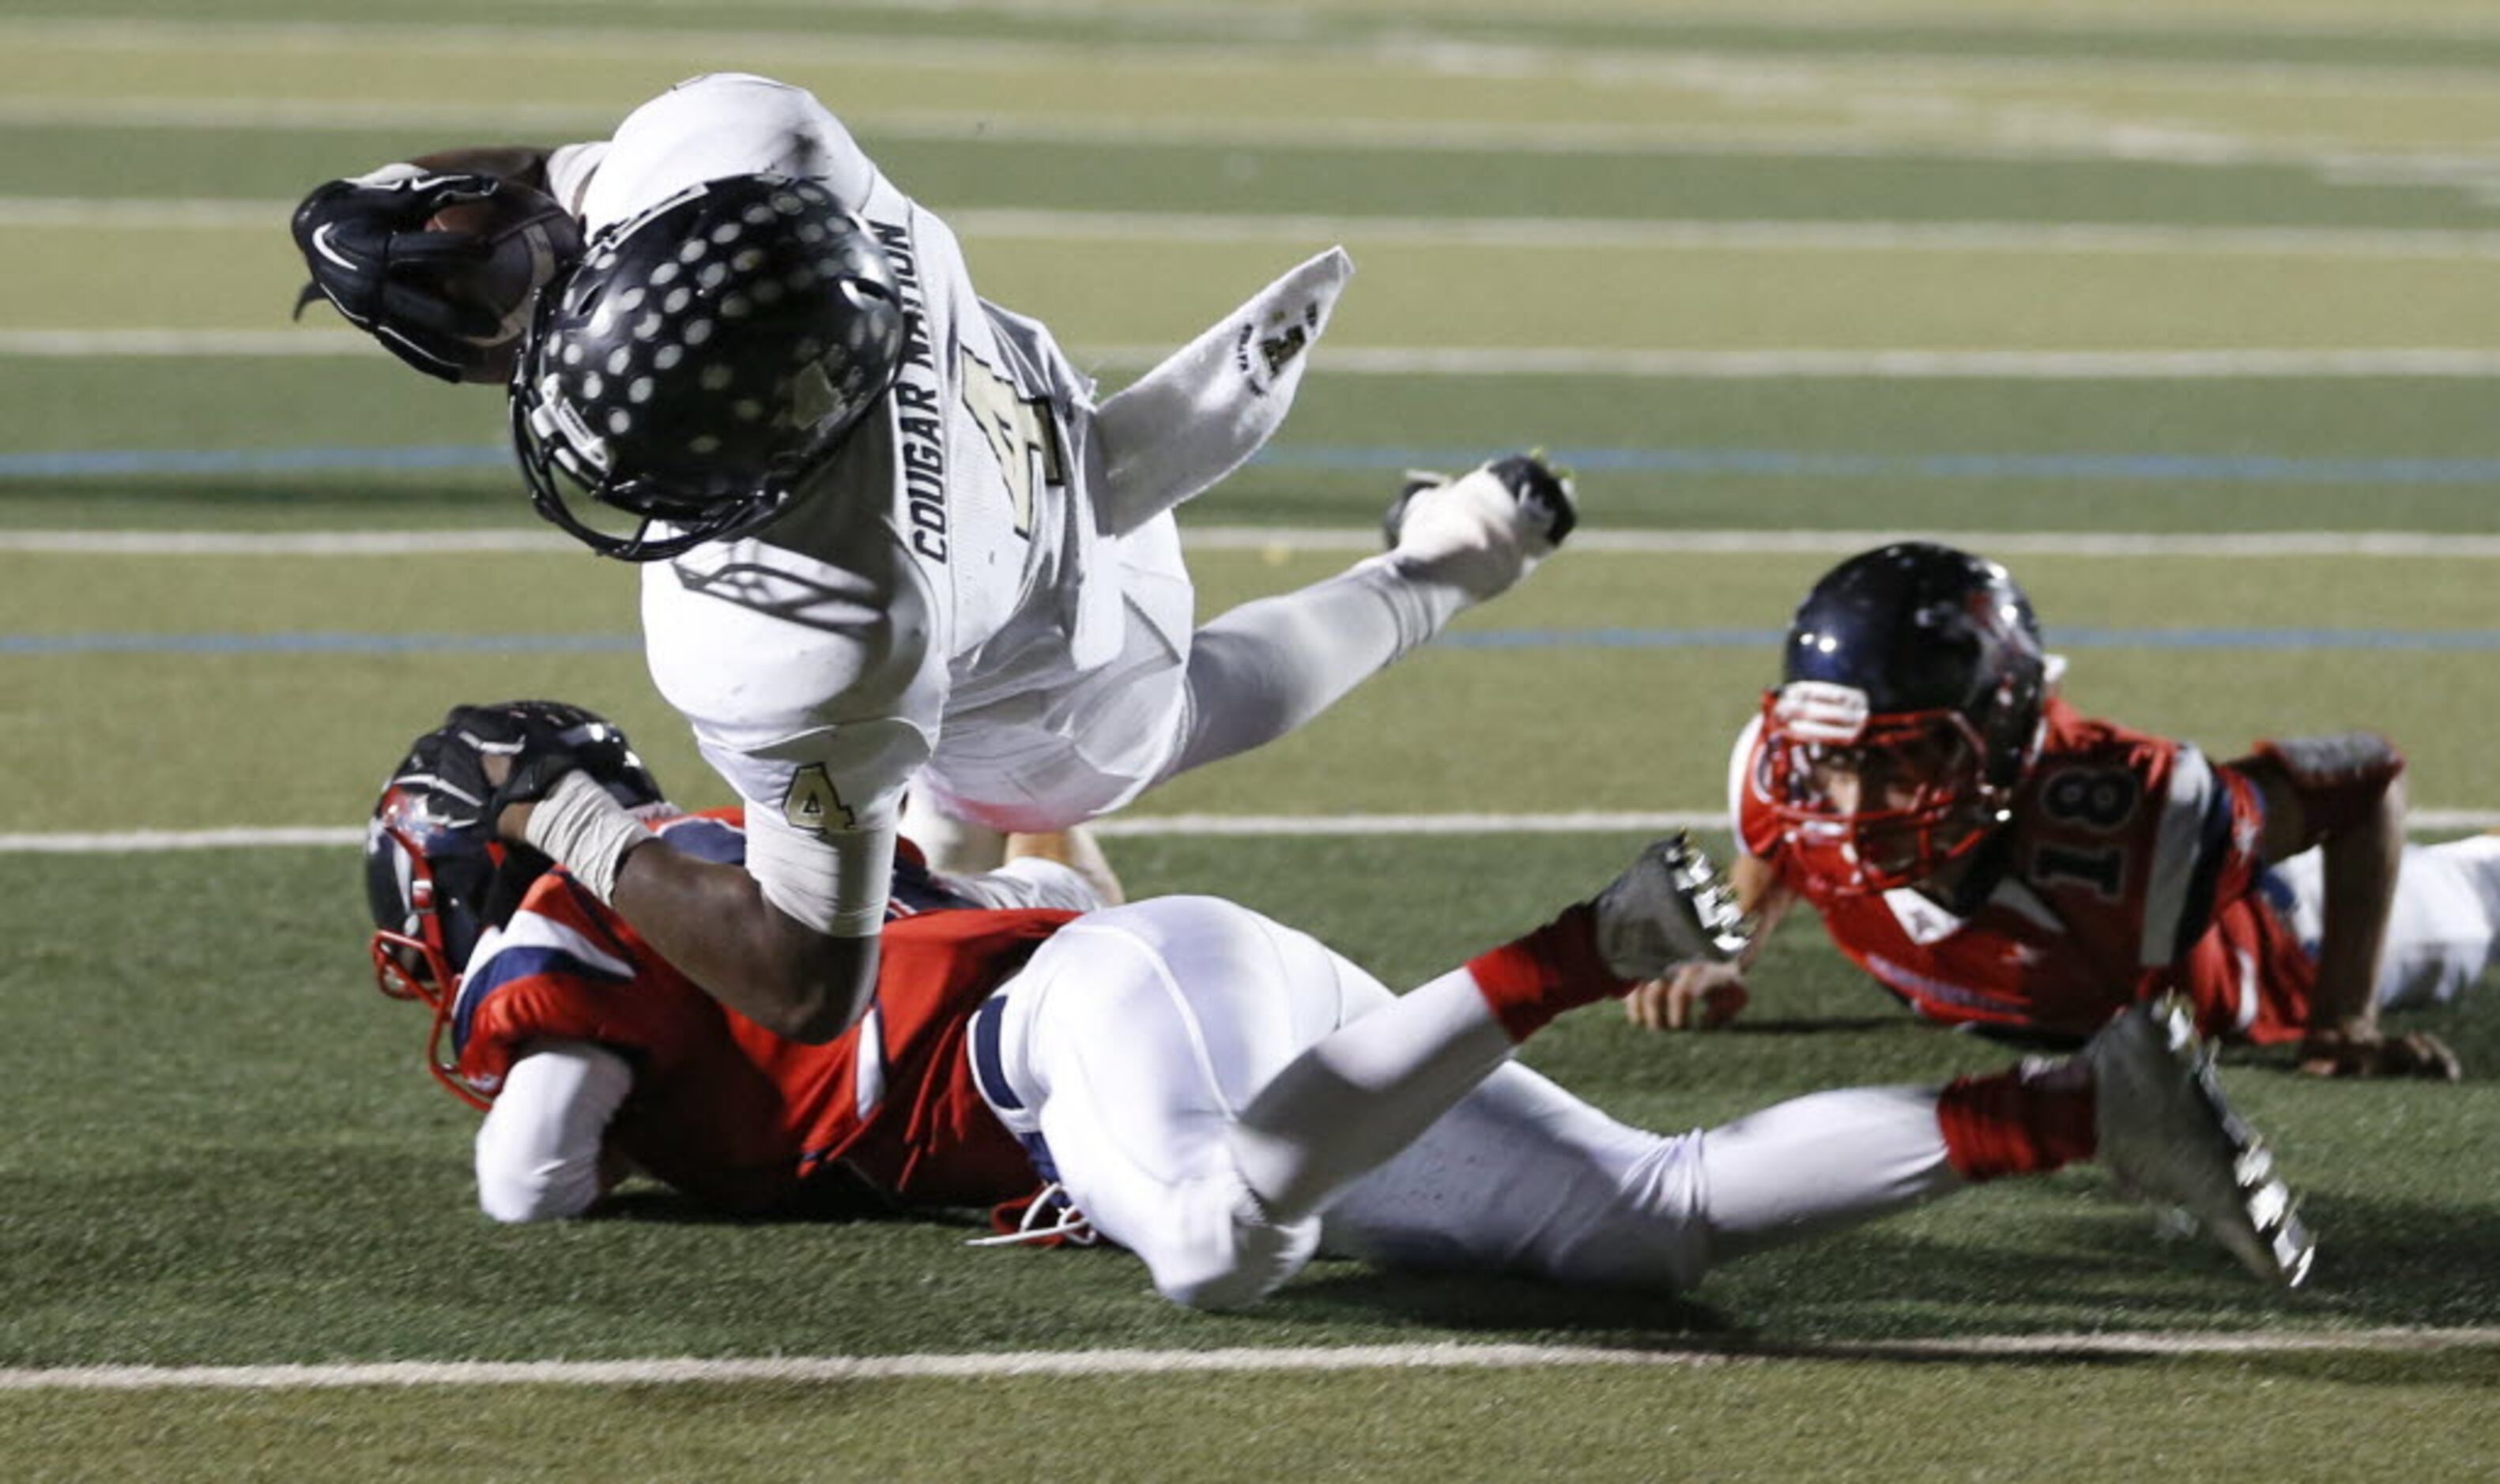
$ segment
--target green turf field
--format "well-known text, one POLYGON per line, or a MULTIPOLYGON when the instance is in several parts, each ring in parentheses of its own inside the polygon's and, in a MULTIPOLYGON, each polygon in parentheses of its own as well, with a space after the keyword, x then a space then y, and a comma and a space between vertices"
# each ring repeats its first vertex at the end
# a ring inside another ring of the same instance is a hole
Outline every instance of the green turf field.
MULTIPOLYGON (((423 382, 316 310, 296 324, 286 212, 318 180, 447 144, 594 138, 648 93, 703 68, 762 69, 815 87, 895 178, 956 222, 986 293, 1043 317, 1111 387, 1301 256, 1343 242, 1361 269, 1277 445, 1184 515, 1206 610, 1319 577, 1352 559, 1402 469, 1540 445, 1578 468, 1590 540, 1300 735, 1159 791, 1110 842, 1134 891, 1218 891, 1312 930, 1399 985, 1429 976, 1606 880, 1639 838, 1620 831, 1429 833, 1448 814, 1707 813, 1791 605, 1859 532, 1935 532, 2006 548, 2088 708, 2229 754, 2261 735, 2376 725, 2403 742, 2435 834, 2500 824, 2500 775, 2483 723, 2499 709, 2500 21, 2468 0, 1893 0, 1773 7, 1650 0, 1036 0, 437 5, 418 19, 374 0, 22 0, 0 14, 0 1477, 956 1479, 1004 1468, 1125 1478, 2488 1478, 2498 1473, 2500 1015, 2488 1002, 2422 1016, 2468 1063, 2461 1087, 2327 1086, 2236 1054, 2225 1083, 2276 1144, 2322 1242, 2311 1288, 2282 1301, 2078 1172, 1978 1191, 1864 1232, 1732 1265, 1690 1296, 1591 1294, 1320 1265, 1249 1315, 1175 1312, 1122 1255, 965 1249, 962 1225, 718 1224, 641 1190, 609 1221, 499 1231, 474 1211, 464 1110, 418 1069, 423 1017, 369 992, 354 850, 333 843, 143 849, 142 832, 353 830, 395 752, 455 699, 560 693, 619 718, 681 799, 724 799, 641 672, 632 574, 568 549, 308 550, 318 533, 528 534, 492 394, 423 382), (818 1377, 501 1381, 157 1373, 133 1390, 63 1389, 61 1369, 775 1359, 868 1367, 818 1377), (1549 1346, 1516 1364, 1394 1365, 1348 1346, 1549 1346), (1300 819, 1302 831, 1244 840, 1173 825, 1179 815, 1300 819), (1106 1374, 1008 1374, 1016 1355, 1091 1356, 1106 1374), (1684 1360, 1597 1365, 1562 1345, 1684 1360)), ((1540 1038, 1529 1058, 1624 1119, 1681 1131, 1823 1086, 1948 1078, 2013 1053, 1909 1024, 1804 927, 1775 940, 1740 1030, 1670 1039, 1590 1010, 1540 1038)))

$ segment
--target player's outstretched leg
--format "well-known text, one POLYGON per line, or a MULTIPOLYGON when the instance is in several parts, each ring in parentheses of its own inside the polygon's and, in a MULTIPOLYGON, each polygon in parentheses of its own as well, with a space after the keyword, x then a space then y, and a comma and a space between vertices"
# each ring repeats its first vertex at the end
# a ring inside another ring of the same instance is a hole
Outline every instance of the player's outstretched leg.
POLYGON ((2146 1200, 2183 1209, 2257 1276, 2286 1287, 2298 1286, 2309 1271, 2315 1245, 2263 1144, 2224 1101, 2213 1072, 2213 1053, 2195 1036, 2191 1009, 2182 998, 2166 996, 2132 1006, 2095 1036, 2083 1055, 2095 1077, 2098 1157, 2120 1183, 2146 1200))
POLYGON ((1461 611, 1504 592, 1556 548, 1577 521, 1567 481, 1529 455, 1512 455, 1455 478, 1413 477, 1391 512, 1391 549, 1306 588, 1244 604, 1197 629, 1187 668, 1188 735, 1170 771, 1176 773, 1252 749, 1301 726, 1382 668, 1437 635, 1461 611))
POLYGON ((1729 959, 1745 945, 1734 900, 1706 861, 1679 836, 1652 843, 1607 889, 1538 929, 1339 1027, 1295 1058, 1250 1101, 1230 1131, 1234 1166, 1268 1215, 1282 1223, 1305 1219, 1353 1180, 1397 1154, 1507 1059, 1518 1044, 1564 1010, 1624 993, 1677 962, 1729 959))
POLYGON ((1318 1246, 1321 1205, 1347 1183, 1395 1154, 1498 1069, 1520 1037, 1565 1007, 1623 991, 1683 957, 1724 957, 1742 945, 1732 907, 1715 875, 1680 840, 1653 845, 1605 892, 1542 927, 1403 997, 1393 998, 1369 975, 1310 939, 1232 904, 1201 898, 1161 898, 1084 917, 1056 937, 980 1010, 972 1034, 974 1071, 994 1112, 1036 1152, 1096 1230, 1145 1259, 1161 1293, 1191 1307, 1229 1308, 1252 1303, 1293 1275, 1318 1246))
POLYGON ((1858 1224, 1981 1181, 2051 1171, 2097 1158, 2122 1186, 2156 1203, 2184 1207, 2239 1259, 2266 1281, 2294 1287, 2308 1270, 2313 1246, 2261 1145, 2222 1100, 2183 1006, 2156 1002, 2134 1006, 2099 1034, 2081 1055, 2060 1061, 2035 1059, 2002 1072, 1963 1077, 1943 1088, 1860 1088, 1815 1094, 1775 1105, 1701 1135, 1709 1257, 1715 1263, 1858 1224))
MULTIPOLYGON (((2407 845, 2403 851, 2379 971, 2377 993, 2383 1010, 2451 1003, 2484 980, 2500 958, 2500 831, 2428 845, 2407 845)), ((2323 887, 2315 851, 2287 864, 2308 867, 2305 888, 2312 903, 2321 903, 2323 887)), ((2315 930, 2304 922, 2304 935, 2315 930)))
MULTIPOLYGON (((2382 1010, 2415 1008, 2452 1001, 2475 988, 2500 960, 2500 830, 2428 845, 2408 843, 2402 851, 2374 991, 2382 1010)), ((2284 888, 2275 901, 2313 954, 2323 927, 2324 888, 2322 852, 2311 848, 2269 868, 2270 884, 2284 888)))

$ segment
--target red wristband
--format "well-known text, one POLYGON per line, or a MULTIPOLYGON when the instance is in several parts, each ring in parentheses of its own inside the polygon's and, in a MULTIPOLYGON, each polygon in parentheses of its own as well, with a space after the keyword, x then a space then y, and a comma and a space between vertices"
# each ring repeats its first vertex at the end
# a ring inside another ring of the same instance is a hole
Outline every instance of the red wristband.
POLYGON ((1466 966, 1485 1000, 1514 1041, 1523 1041, 1563 1011, 1626 993, 1637 982, 1616 977, 1597 947, 1595 909, 1585 902, 1566 909, 1552 921, 1527 935, 1471 959, 1466 966))

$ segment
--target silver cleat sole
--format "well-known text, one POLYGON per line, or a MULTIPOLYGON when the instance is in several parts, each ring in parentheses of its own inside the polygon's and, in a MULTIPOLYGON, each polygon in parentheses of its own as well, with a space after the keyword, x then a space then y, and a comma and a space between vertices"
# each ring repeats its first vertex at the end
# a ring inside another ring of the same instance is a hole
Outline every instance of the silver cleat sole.
POLYGON ((2287 1185, 2274 1173, 2271 1152, 2223 1099, 2209 1051, 2197 1038, 2187 1003, 2174 995, 2132 1007, 2095 1037, 2086 1053, 2094 1069, 2101 1161, 2121 1183, 2146 1199, 2179 1208, 2262 1280, 2289 1289, 2306 1280, 2316 1248, 2287 1185))

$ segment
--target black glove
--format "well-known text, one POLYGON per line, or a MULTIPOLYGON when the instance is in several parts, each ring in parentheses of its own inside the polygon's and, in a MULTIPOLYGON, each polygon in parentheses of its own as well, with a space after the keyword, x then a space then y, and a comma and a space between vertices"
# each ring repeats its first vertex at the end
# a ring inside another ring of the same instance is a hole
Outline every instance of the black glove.
POLYGON ((439 733, 448 748, 472 759, 461 771, 486 784, 478 812, 490 832, 508 806, 541 801, 568 772, 584 771, 628 808, 660 802, 663 795, 618 728, 581 708, 550 701, 517 701, 491 705, 454 707, 439 733), (489 758, 509 759, 510 769, 500 783, 493 782, 489 758))
POLYGON ((404 362, 441 379, 457 381, 486 351, 471 340, 491 338, 500 326, 495 313, 483 306, 456 301, 445 292, 446 276, 482 261, 493 251, 488 240, 473 233, 426 230, 427 219, 447 205, 492 198, 505 182, 493 176, 429 173, 377 186, 340 179, 317 187, 296 208, 291 230, 312 277, 296 305, 297 315, 315 296, 326 298, 349 322, 371 334, 404 362))
POLYGON ((496 842, 496 834, 487 821, 486 806, 495 789, 484 772, 482 753, 459 741, 448 729, 438 729, 417 739, 409 754, 397 765, 385 785, 385 791, 412 795, 421 801, 414 813, 427 824, 474 839, 481 847, 496 842))

